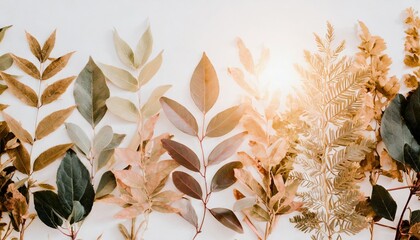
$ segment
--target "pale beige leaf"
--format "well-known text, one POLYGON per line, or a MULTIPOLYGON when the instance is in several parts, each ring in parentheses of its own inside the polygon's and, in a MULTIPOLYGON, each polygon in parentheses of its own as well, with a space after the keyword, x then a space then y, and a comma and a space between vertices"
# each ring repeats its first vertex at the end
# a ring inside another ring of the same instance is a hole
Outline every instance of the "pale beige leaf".
POLYGON ((257 87, 247 81, 246 81, 243 73, 241 69, 237 68, 228 68, 228 72, 231 77, 235 80, 237 84, 249 94, 254 97, 259 98, 259 95, 257 91, 255 90, 256 88, 257 87))
POLYGON ((238 38, 237 41, 237 48, 238 46, 240 60, 242 64, 249 73, 254 74, 255 74, 255 68, 253 59, 251 54, 248 48, 247 49, 242 40, 243 39, 238 38))
POLYGON ((42 60, 42 54, 40 45, 36 38, 32 36, 32 35, 25 31, 26 35, 26 38, 29 45, 31 51, 34 56, 40 61, 42 60))
POLYGON ((152 34, 149 25, 146 30, 143 34, 138 43, 136 47, 134 59, 134 64, 135 68, 138 68, 144 65, 147 61, 151 54, 153 46, 153 39, 152 34))
POLYGON ((178 192, 170 191, 172 190, 166 190, 168 191, 163 191, 158 193, 153 196, 152 197, 152 201, 154 202, 171 203, 181 199, 183 196, 183 194, 178 192))
POLYGON ((48 86, 43 92, 41 98, 41 104, 43 105, 48 104, 58 99, 67 89, 76 77, 77 76, 73 76, 60 80, 59 80, 48 86))
POLYGON ((140 165, 141 161, 140 162, 141 158, 140 152, 131 149, 125 148, 116 148, 114 154, 115 158, 117 161, 121 161, 124 163, 128 165, 136 166, 140 165))
POLYGON ((49 64, 43 72, 42 75, 42 80, 46 80, 52 77, 62 70, 67 64, 70 58, 74 52, 70 52, 56 59, 49 64))
POLYGON ((141 110, 142 116, 146 119, 158 113, 161 108, 161 103, 160 105, 159 99, 173 86, 171 85, 163 85, 154 89, 146 103, 142 106, 141 110))
POLYGON ((44 62, 49 58, 50 54, 53 49, 55 44, 56 34, 56 30, 54 30, 47 40, 45 42, 43 46, 41 51, 42 53, 42 62, 44 62))
POLYGON ((113 172, 116 178, 117 179, 126 185, 132 188, 142 188, 144 187, 144 183, 142 175, 134 171, 130 170, 115 170, 111 172, 113 172))
POLYGON ((0 72, 0 75, 7 85, 9 90, 18 98, 23 102, 28 105, 33 107, 37 107, 38 105, 38 97, 36 93, 33 89, 17 80, 11 75, 7 74, 3 72, 0 72))
POLYGON ((129 67, 134 67, 134 55, 133 51, 127 43, 122 39, 120 37, 117 31, 115 29, 113 34, 114 38, 114 43, 116 51, 122 63, 129 67))
POLYGON ((46 167, 57 159, 65 154, 67 150, 71 148, 73 146, 72 142, 67 144, 61 144, 50 148, 40 154, 35 160, 33 167, 33 172, 38 171, 46 167))
POLYGON ((109 80, 118 87, 124 90, 135 92, 139 89, 139 84, 136 78, 132 76, 132 74, 125 70, 120 68, 105 64, 98 64, 98 65, 108 80, 109 80))
POLYGON ((125 120, 132 122, 138 122, 140 118, 140 113, 134 103, 126 99, 118 97, 111 97, 106 100, 106 105, 108 108, 108 110, 117 116, 125 120))
POLYGON ((268 61, 270 57, 270 52, 268 48, 264 48, 261 53, 261 55, 258 63, 255 67, 256 74, 259 75, 264 71, 267 65, 268 61))
POLYGON ((145 65, 140 72, 138 78, 139 85, 140 87, 146 84, 150 81, 160 68, 162 63, 162 55, 163 51, 161 51, 156 57, 145 65))
POLYGON ((31 62, 30 61, 23 58, 21 58, 13 54, 11 54, 11 56, 18 67, 23 71, 34 78, 40 80, 41 76, 39 71, 37 67, 31 62))
POLYGON ((227 109, 219 113, 214 117, 211 119, 207 127, 206 132, 206 136, 211 137, 219 137, 224 135, 228 133, 234 129, 238 124, 240 120, 242 117, 244 111, 243 107, 239 105, 240 106, 235 106, 227 109))
POLYGON ((33 144, 33 139, 30 133, 22 127, 20 123, 12 117, 3 111, 2 113, 3 117, 3 118, 6 122, 12 133, 14 133, 17 138, 22 141, 25 142, 32 144, 33 144))
POLYGON ((71 107, 65 109, 59 110, 50 114, 40 121, 36 129, 35 135, 37 140, 41 139, 53 132, 63 124, 65 120, 69 117, 75 108, 75 106, 71 106, 71 107))
POLYGON ((119 212, 114 216, 115 218, 126 219, 131 219, 135 218, 140 215, 145 211, 145 207, 140 205, 133 205, 128 207, 127 207, 122 210, 119 212))

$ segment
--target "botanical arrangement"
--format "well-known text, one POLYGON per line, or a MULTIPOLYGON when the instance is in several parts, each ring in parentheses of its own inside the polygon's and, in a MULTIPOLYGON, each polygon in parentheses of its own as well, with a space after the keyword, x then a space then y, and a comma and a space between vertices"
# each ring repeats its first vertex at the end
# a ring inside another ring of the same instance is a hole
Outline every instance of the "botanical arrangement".
MULTIPOLYGON (((165 96, 172 85, 163 85, 150 89, 150 82, 158 73, 163 61, 163 50, 154 55, 152 29, 147 25, 134 50, 114 29, 113 36, 116 53, 123 67, 96 62, 91 57, 77 76, 63 77, 63 71, 75 52, 55 55, 56 30, 41 44, 32 34, 25 33, 31 54, 25 57, 7 53, 0 56, 0 94, 10 94, 17 104, 9 104, 0 100, 0 109, 3 119, 0 124, 0 239, 23 239, 32 222, 38 218, 48 227, 56 229, 70 239, 77 239, 82 226, 96 203, 118 206, 118 229, 123 240, 145 239, 149 224, 153 224, 149 217, 153 212, 177 214, 192 226, 191 239, 200 239, 210 215, 224 226, 240 234, 249 229, 260 240, 269 240, 274 228, 284 228, 277 223, 282 218, 288 219, 297 229, 311 235, 311 239, 343 239, 368 228, 372 240, 377 229, 386 228, 394 231, 396 240, 420 240, 420 212, 413 204, 420 195, 420 87, 420 18, 413 8, 406 10, 405 53, 404 64, 412 72, 398 77, 389 75, 392 59, 387 55, 385 39, 373 34, 363 22, 359 22, 359 51, 353 56, 344 54, 345 41, 336 42, 333 26, 328 22, 325 37, 315 34, 317 52, 304 51, 305 64, 296 67, 302 78, 301 88, 283 103, 279 100, 280 90, 274 90, 263 74, 270 57, 269 49, 263 48, 258 61, 240 38, 236 41, 241 67, 229 67, 226 71, 241 92, 241 102, 231 107, 223 106, 219 76, 207 54, 203 53, 191 76, 189 87, 193 108, 165 96), (107 116, 134 128, 128 140, 125 134, 115 133, 112 126, 102 123, 107 116), (217 197, 217 192, 233 190, 234 206, 216 206, 211 200, 217 197), (73 88, 74 105, 64 107, 58 104, 69 88, 73 88), (159 133, 158 126, 164 117, 176 128, 170 132, 159 133), (60 131, 66 132, 71 142, 55 144, 54 135, 60 131), (55 179, 43 179, 45 171, 56 164, 55 179), (396 203, 393 196, 397 192, 408 195, 405 204, 396 203), (87 121, 71 122, 66 120, 76 111, 87 121), (31 114, 31 119, 22 119, 14 109, 21 109, 31 114), (385 181, 399 181, 400 187, 386 188, 385 181), (368 186, 368 193, 361 190, 361 185, 368 186), (217 104, 224 110, 215 112, 217 104)), ((0 28, 0 43, 11 26, 0 28)))

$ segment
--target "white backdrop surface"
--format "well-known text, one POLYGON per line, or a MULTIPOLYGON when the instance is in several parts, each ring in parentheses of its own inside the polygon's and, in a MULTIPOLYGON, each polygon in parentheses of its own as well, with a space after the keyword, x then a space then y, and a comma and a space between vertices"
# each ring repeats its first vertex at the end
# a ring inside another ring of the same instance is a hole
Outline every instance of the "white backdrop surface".
MULTIPOLYGON (((52 56, 58 56, 71 51, 76 51, 65 70, 61 71, 60 76, 78 75, 90 56, 99 62, 121 66, 114 49, 112 34, 113 27, 133 46, 150 22, 154 40, 153 56, 164 50, 163 64, 159 72, 143 92, 144 100, 157 85, 168 84, 174 85, 166 95, 184 104, 197 113, 189 96, 189 83, 191 75, 204 50, 214 65, 219 77, 221 88, 219 100, 210 115, 239 102, 241 91, 227 74, 227 67, 240 65, 234 39, 240 36, 257 57, 263 46, 270 48, 271 58, 266 77, 271 78, 287 93, 291 85, 300 79, 294 70, 293 64, 303 63, 303 49, 316 50, 312 33, 324 34, 327 20, 335 26, 337 40, 347 40, 347 52, 356 53, 358 44, 357 29, 357 20, 365 22, 373 34, 383 36, 388 46, 387 52, 393 60, 391 74, 400 77, 407 71, 402 64, 404 36, 403 14, 405 9, 411 6, 420 11, 420 0, 360 0, 344 1, 324 0, 320 1, 286 0, 181 0, 175 1, 147 0, 1 0, 0 26, 12 25, 0 47, 0 52, 12 52, 16 55, 32 59, 25 37, 25 29, 43 42, 53 30, 57 28, 57 41, 52 56)), ((93 240, 102 234, 105 240, 122 239, 118 232, 117 225, 121 220, 114 219, 113 215, 119 210, 116 206, 97 203, 84 223, 79 235, 80 239, 93 240)), ((152 213, 145 240, 190 240, 196 231, 187 222, 175 215, 152 213)), ((199 240, 229 239, 249 240, 256 239, 250 230, 244 225, 245 233, 241 235, 225 228, 209 215, 199 240)), ((24 126, 33 132, 34 111, 24 106, 8 93, 1 95, 1 101, 12 105, 7 111, 20 120, 24 126)), ((293 240, 310 239, 309 235, 298 232, 288 220, 290 216, 283 216, 270 239, 284 239, 293 240)), ((63 235, 36 220, 26 232, 26 239, 67 239, 63 235)), ((111 124, 115 132, 129 134, 122 146, 126 145, 135 128, 134 124, 129 124, 108 113, 100 125, 111 124)), ((63 126, 52 135, 36 144, 35 155, 56 143, 69 141, 63 126)), ((158 126, 158 132, 171 132, 177 139, 194 147, 195 143, 173 127, 163 114, 158 126)), ((215 194, 210 202, 210 206, 231 208, 234 201, 230 188, 222 192, 215 194)), ((43 109, 41 117, 60 106, 73 105, 72 87, 59 101, 43 109)), ((55 172, 58 166, 58 162, 33 177, 55 185, 55 172)), ((387 240, 393 238, 393 231, 376 226, 375 239, 387 240)), ((67 121, 80 124, 88 133, 89 126, 76 110, 67 121)), ((113 96, 132 96, 109 84, 113 96)), ((400 191, 394 195, 401 206, 408 192, 400 191)), ((358 235, 344 239, 369 239, 369 233, 365 231, 358 235)), ((217 141, 209 141, 205 151, 209 152, 217 141)), ((384 179, 383 185, 399 186, 384 179)), ((20 73, 14 66, 7 72, 20 73)), ((391 222, 382 221, 389 225, 397 225, 391 222)), ((371 191, 366 184, 365 192, 371 191)), ((210 169, 211 176, 216 169, 210 169)))

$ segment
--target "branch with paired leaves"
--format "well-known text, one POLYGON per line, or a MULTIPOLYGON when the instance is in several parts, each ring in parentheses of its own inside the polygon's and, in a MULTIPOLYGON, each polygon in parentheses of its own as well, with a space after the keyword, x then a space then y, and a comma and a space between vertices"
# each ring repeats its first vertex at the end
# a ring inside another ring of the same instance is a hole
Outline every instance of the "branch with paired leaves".
POLYGON ((200 154, 197 155, 192 149, 181 143, 170 139, 162 139, 163 146, 168 152, 170 156, 182 166, 194 173, 194 176, 184 171, 176 171, 172 173, 172 179, 175 187, 183 193, 192 198, 201 201, 203 208, 202 219, 198 221, 196 213, 190 203, 186 203, 185 207, 179 214, 195 227, 196 233, 193 237, 194 240, 202 231, 207 213, 208 212, 217 220, 225 226, 239 233, 243 232, 242 226, 233 211, 225 208, 209 208, 209 202, 213 193, 226 189, 235 183, 234 169, 238 169, 242 168, 242 163, 238 162, 231 162, 226 164, 219 169, 213 177, 210 185, 208 182, 207 168, 225 161, 234 154, 242 142, 246 132, 237 134, 226 139, 219 143, 206 158, 203 146, 206 138, 212 138, 221 137, 232 131, 238 124, 242 116, 244 109, 241 105, 231 107, 216 114, 207 125, 206 118, 209 110, 213 107, 219 96, 219 84, 217 75, 212 64, 204 52, 202 57, 195 69, 190 82, 190 94, 195 104, 202 114, 202 123, 200 126, 201 132, 196 119, 189 110, 179 103, 169 98, 163 97, 160 100, 164 112, 171 123, 182 132, 197 139, 200 146, 200 154), (201 184, 196 180, 201 178, 201 184))

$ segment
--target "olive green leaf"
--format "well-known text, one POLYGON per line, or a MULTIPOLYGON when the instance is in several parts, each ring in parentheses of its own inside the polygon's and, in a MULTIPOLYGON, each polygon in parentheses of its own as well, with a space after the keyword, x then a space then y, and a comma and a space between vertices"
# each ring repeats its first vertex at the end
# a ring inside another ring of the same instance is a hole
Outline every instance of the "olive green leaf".
POLYGON ((13 59, 9 53, 7 53, 0 56, 0 71, 3 71, 9 68, 10 68, 13 63, 13 59))
POLYGON ((95 198, 98 199, 99 199, 111 193, 116 187, 117 186, 116 179, 112 171, 108 171, 104 173, 101 178, 97 189, 96 192, 95 198))
POLYGON ((102 70, 107 79, 111 81, 113 84, 122 89, 127 91, 136 92, 139 88, 139 84, 137 80, 132 74, 125 70, 120 68, 105 64, 99 64, 100 69, 102 70))
POLYGON ((56 193, 51 191, 47 190, 45 191, 39 191, 34 193, 34 203, 37 214, 41 221, 48 226, 52 228, 56 228, 63 225, 62 215, 64 215, 62 209, 61 204, 56 193))
POLYGON ((132 122, 138 122, 140 118, 140 113, 137 108, 135 104, 128 100, 123 98, 117 97, 111 97, 106 100, 106 105, 110 112, 123 119, 132 122))
POLYGON ((77 125, 72 123, 65 123, 65 126, 70 139, 85 156, 90 152, 91 146, 90 140, 83 130, 77 125))
POLYGON ((96 153, 97 152, 101 152, 111 142, 114 134, 113 131, 112 127, 111 127, 107 125, 103 127, 102 127, 96 135, 95 135, 93 147, 96 153))
POLYGON ((48 149, 43 152, 35 159, 33 167, 33 172, 38 171, 46 167, 57 159, 65 154, 67 150, 68 150, 73 146, 72 142, 67 144, 62 144, 55 146, 52 147, 48 149))

